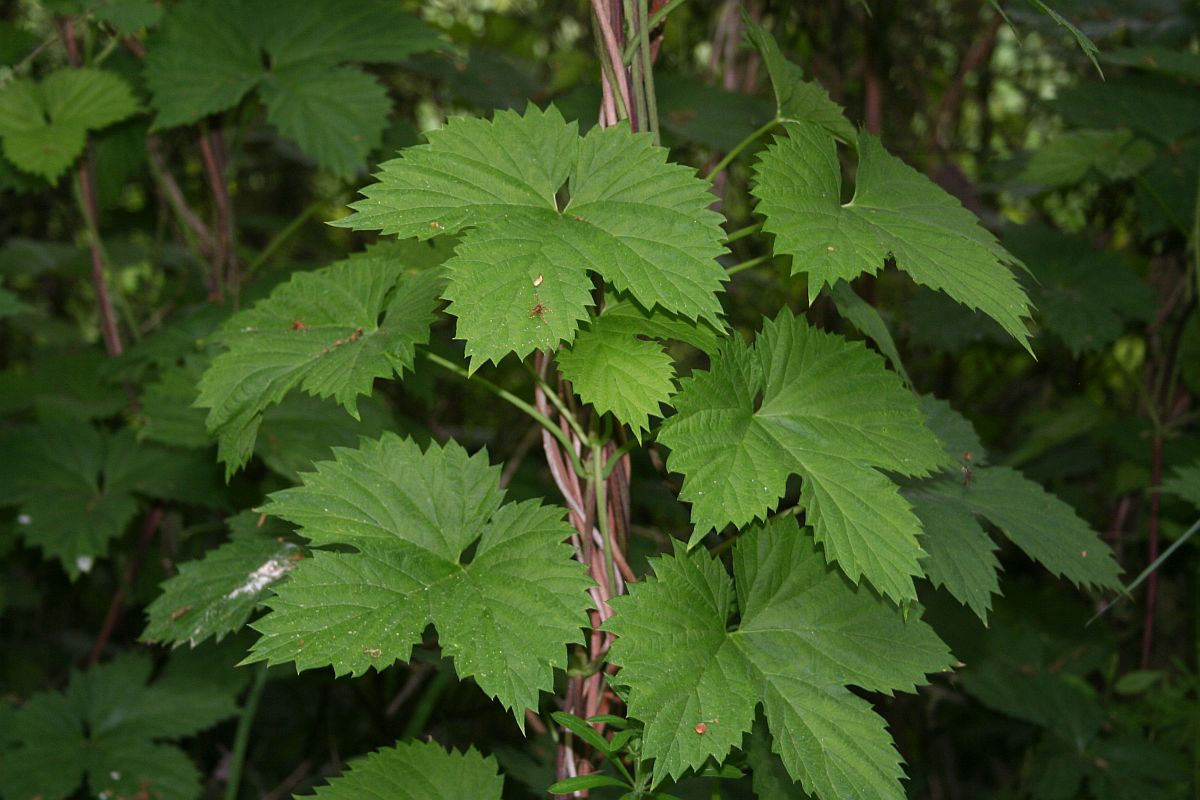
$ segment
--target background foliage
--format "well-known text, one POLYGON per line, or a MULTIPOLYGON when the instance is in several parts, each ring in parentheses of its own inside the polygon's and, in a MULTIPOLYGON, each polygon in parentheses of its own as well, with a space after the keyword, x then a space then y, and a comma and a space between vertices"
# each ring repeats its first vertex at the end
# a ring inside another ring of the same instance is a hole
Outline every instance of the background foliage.
POLYGON ((564 753, 597 773, 557 787, 601 797, 663 797, 1176 798, 1200 787, 1200 583, 1194 534, 1200 510, 1200 208, 1200 8, 1183 0, 845 2, 625 3, 667 15, 631 44, 631 76, 653 48, 640 131, 597 124, 605 99, 592 6, 581 3, 216 0, 5 0, 0 42, 0 797, 413 797, 540 797, 564 774, 564 753), (595 509, 618 521, 619 563, 596 555, 590 579, 566 543, 595 509), (545 460, 537 414, 588 425, 556 427, 562 461, 545 460), (575 717, 582 686, 599 685, 604 714, 590 725, 575 717), (625 576, 635 577, 603 626, 595 611, 625 576), (594 648, 613 634, 612 671, 603 672, 594 648))

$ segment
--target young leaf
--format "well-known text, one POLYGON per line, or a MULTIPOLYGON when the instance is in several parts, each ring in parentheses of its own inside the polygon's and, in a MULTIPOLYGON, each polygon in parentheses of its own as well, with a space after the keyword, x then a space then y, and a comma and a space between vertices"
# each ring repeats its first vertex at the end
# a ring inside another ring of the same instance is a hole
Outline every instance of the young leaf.
POLYGON ((1030 315, 1029 302, 1007 263, 1018 264, 955 198, 885 150, 877 138, 865 133, 858 135, 859 164, 854 198, 846 205, 841 204, 841 171, 834 138, 816 123, 785 122, 786 137, 776 137, 755 168, 757 211, 766 218, 763 230, 776 236, 775 251, 794 256, 794 272, 807 272, 810 296, 815 296, 823 286, 875 272, 891 261, 921 284, 944 292, 965 306, 987 313, 1028 349, 1028 333, 1022 318, 1030 315))
POLYGON ((148 642, 168 642, 175 646, 188 642, 192 648, 213 636, 218 642, 227 635, 242 628, 274 584, 291 572, 300 561, 303 551, 298 545, 284 538, 291 528, 272 518, 260 529, 258 513, 247 511, 230 520, 230 541, 206 553, 203 558, 179 565, 179 573, 162 583, 162 592, 146 609, 148 624, 141 638, 148 642))
POLYGON ((742 17, 748 41, 761 55, 768 72, 777 102, 777 119, 781 121, 806 122, 815 123, 840 140, 852 146, 856 144, 857 137, 855 128, 845 117, 842 109, 829 96, 825 89, 817 83, 804 81, 801 68, 784 57, 773 35, 743 10, 742 17))
POLYGON ((333 397, 357 419, 356 396, 370 394, 375 378, 396 376, 412 368, 416 346, 425 343, 444 279, 441 270, 429 268, 443 250, 413 243, 371 249, 325 269, 295 275, 253 308, 232 316, 222 329, 221 340, 229 349, 216 357, 201 380, 197 405, 209 408, 207 429, 218 435, 220 459, 225 462, 227 478, 249 460, 264 411, 296 387, 320 398, 333 397))
POLYGON ((27 79, 12 80, 0 90, 0 136, 3 140, 4 155, 21 170, 40 175, 53 183, 73 163, 83 149, 88 131, 101 129, 127 118, 138 110, 138 105, 127 83, 115 73, 93 68, 56 70, 39 84, 27 79))
POLYGON ((145 796, 174 800, 191 800, 201 794, 200 773, 180 749, 161 742, 191 735, 233 714, 236 709, 229 686, 219 686, 216 678, 201 680, 192 675, 172 675, 170 670, 152 685, 146 686, 154 664, 144 655, 126 654, 83 673, 73 672, 64 693, 49 692, 36 695, 12 716, 12 731, 5 732, 17 745, 5 751, 0 741, 0 795, 12 798, 42 797, 46 800, 62 800, 73 795, 86 777, 90 796, 127 797, 145 796))
POLYGON ((1162 491, 1176 495, 1183 498, 1200 508, 1200 460, 1189 465, 1178 468, 1163 482, 1162 491))
POLYGON ((464 231, 456 256, 447 262, 449 312, 458 318, 457 338, 464 339, 472 368, 515 352, 519 357, 572 340, 591 303, 592 272, 650 309, 659 308, 719 325, 720 304, 717 295, 726 276, 714 259, 722 254, 720 216, 706 208, 712 202, 705 183, 681 166, 665 163, 666 150, 652 146, 650 135, 630 133, 627 127, 594 128, 582 139, 554 107, 544 112, 531 105, 523 115, 503 110, 491 121, 455 117, 445 128, 428 133, 429 144, 406 149, 399 158, 382 164, 378 182, 363 189, 364 199, 351 205, 358 212, 336 224, 423 238, 464 231), (570 200, 560 209, 556 196, 569 178, 570 200))
POLYGON ((252 626, 263 633, 248 661, 295 661, 298 669, 332 666, 336 674, 361 674, 373 666, 381 670, 397 659, 406 660, 428 624, 436 625, 443 653, 454 659, 459 676, 473 676, 482 690, 512 710, 521 724, 523 709, 536 707, 539 691, 552 689, 554 668, 565 668, 567 644, 582 641, 590 581, 563 541, 571 532, 558 509, 533 502, 502 504, 498 468, 487 466, 486 453, 469 456, 458 444, 432 445, 424 453, 412 442, 387 433, 380 441, 364 441, 359 450, 335 449, 335 461, 319 463, 302 486, 273 494, 265 511, 296 523, 313 546, 350 545, 358 552, 314 551, 266 603, 273 610, 252 626), (473 557, 464 562, 463 553, 478 541, 473 557))
POLYGON ((570 381, 581 398, 601 414, 611 412, 620 421, 629 425, 638 438, 649 426, 649 416, 661 416, 661 405, 667 403, 675 388, 675 370, 671 359, 657 342, 645 340, 608 325, 606 315, 601 315, 577 335, 571 347, 560 352, 557 358, 563 377, 570 381))
POLYGON ((809 792, 824 798, 859 797, 902 798, 900 760, 881 720, 864 701, 845 688, 851 684, 873 692, 912 691, 931 672, 948 669, 953 659, 931 629, 918 619, 903 620, 899 611, 865 587, 854 587, 836 570, 827 566, 810 535, 801 531, 791 516, 748 531, 733 545, 734 581, 730 580, 720 562, 702 551, 689 555, 678 545, 674 555, 654 561, 656 577, 630 586, 630 595, 613 600, 614 614, 604 626, 618 637, 609 655, 622 668, 617 679, 629 688, 629 714, 645 723, 642 754, 654 760, 654 779, 674 778, 712 758, 722 761, 750 729, 759 703, 763 704, 777 750, 790 775, 809 792), (738 625, 729 628, 735 609, 741 614, 738 625))
POLYGON ((1015 180, 1053 187, 1067 186, 1078 182, 1094 171, 1112 180, 1128 179, 1135 176, 1155 160, 1154 148, 1142 139, 1135 140, 1130 130, 1079 130, 1060 134, 1034 150, 1015 180))
POLYGON ((344 774, 317 788, 314 797, 320 800, 359 800, 376 797, 399 800, 500 800, 504 783, 494 757, 484 757, 472 748, 460 753, 445 750, 435 742, 407 742, 374 752, 365 758, 352 761, 344 774))
POLYGON ((879 470, 920 476, 948 462, 939 444, 923 425, 914 396, 903 388, 897 375, 884 369, 881 358, 862 345, 810 328, 803 319, 784 312, 764 327, 753 347, 732 339, 713 357, 711 370, 687 377, 673 401, 678 412, 664 424, 657 441, 671 449, 668 466, 685 477, 680 497, 692 504, 692 517, 699 535, 730 523, 740 527, 754 519, 764 519, 784 494, 790 474, 803 477, 800 503, 826 553, 855 583, 863 575, 885 594, 898 600, 915 598, 912 577, 920 574, 919 523, 891 480, 879 470))

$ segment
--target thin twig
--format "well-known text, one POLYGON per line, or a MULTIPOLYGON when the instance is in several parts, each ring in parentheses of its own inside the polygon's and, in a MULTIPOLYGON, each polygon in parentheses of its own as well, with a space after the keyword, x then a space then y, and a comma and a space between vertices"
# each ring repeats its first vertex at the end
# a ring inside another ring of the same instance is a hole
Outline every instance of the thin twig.
POLYGON ((127 568, 122 582, 114 592, 101 629, 86 662, 86 666, 90 668, 98 662, 104 651, 120 616, 127 591, 131 588, 149 545, 158 529, 164 513, 163 507, 155 506, 146 515, 134 554, 127 568))
POLYGON ((747 136, 723 157, 707 174, 705 178, 710 181, 733 162, 741 152, 770 131, 780 123, 780 118, 775 118, 766 123, 747 136))
POLYGON ((602 0, 592 0, 591 4, 594 15, 600 28, 601 38, 617 84, 616 96, 627 111, 632 108, 627 76, 624 67, 624 61, 618 41, 606 9, 603 8, 602 0))
POLYGON ((266 682, 268 673, 268 664, 264 662, 258 665, 253 683, 243 704, 236 731, 233 748, 230 759, 225 795, 225 800, 237 800, 241 783, 241 779, 248 747, 249 737, 266 682))
MULTIPOLYGON (((1147 560, 1150 564, 1155 563, 1159 556, 1160 490, 1163 461, 1163 436, 1160 430, 1155 432, 1153 444, 1152 467, 1149 503, 1149 536, 1147 560)), ((1158 575, 1156 571, 1151 573, 1148 580, 1144 616, 1140 669, 1148 669, 1153 643, 1153 635, 1157 598, 1158 575)))

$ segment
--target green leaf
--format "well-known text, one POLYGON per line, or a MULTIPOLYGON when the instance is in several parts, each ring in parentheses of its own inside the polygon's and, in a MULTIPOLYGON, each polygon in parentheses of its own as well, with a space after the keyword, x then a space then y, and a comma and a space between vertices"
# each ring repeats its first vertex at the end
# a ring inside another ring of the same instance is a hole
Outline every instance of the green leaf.
POLYGON ((27 56, 39 43, 39 38, 32 33, 8 22, 0 22, 0 66, 12 66, 27 56))
POLYGON ((285 538, 291 528, 273 519, 259 526, 260 514, 247 511, 230 520, 231 535, 228 542, 206 553, 202 559, 180 564, 178 574, 161 583, 162 593, 146 608, 148 622, 141 639, 148 642, 166 642, 176 646, 187 642, 192 648, 213 636, 218 641, 242 628, 273 586, 295 568, 303 554, 303 549, 285 538))
POLYGON ((658 343, 637 338, 616 327, 610 328, 603 314, 577 335, 571 347, 560 352, 556 357, 563 376, 570 381, 578 395, 602 414, 611 412, 618 420, 629 425, 638 438, 649 426, 649 416, 661 416, 660 406, 667 403, 675 388, 675 370, 671 359, 658 343))
MULTIPOLYGON (((989 520, 1031 558, 1041 563, 1055 575, 1066 577, 1077 585, 1108 589, 1119 588, 1119 569, 1108 546, 1069 506, 1014 470, 1006 467, 973 468, 970 481, 942 478, 922 484, 920 491, 910 491, 905 494, 916 506, 923 520, 932 525, 935 521, 964 520, 967 513, 989 520)), ((933 536, 955 535, 947 531, 929 534, 933 536)))
POLYGON ((1099 58, 1106 62, 1164 74, 1195 81, 1200 79, 1200 54, 1158 45, 1143 45, 1139 46, 1107 49, 1099 58))
POLYGON ((1029 265, 1038 282, 1030 291, 1038 307, 1038 319, 1067 345, 1073 355, 1096 351, 1114 342, 1123 331, 1127 320, 1141 322, 1148 320, 1154 311, 1155 291, 1136 274, 1133 268, 1112 252, 1097 252, 1084 240, 1067 236, 1041 225, 1026 225, 1009 231, 1004 238, 1005 244, 1029 265))
POLYGON ((1034 150, 1028 161, 1017 176, 1015 180, 1052 187, 1070 186, 1082 180, 1094 171, 1112 180, 1121 180, 1134 177, 1155 160, 1154 148, 1144 140, 1135 138, 1130 130, 1078 130, 1059 134, 1034 150))
POLYGON ((844 281, 838 281, 831 289, 830 294, 836 305, 838 312, 862 333, 873 341, 882 354, 888 359, 894 369, 901 377, 906 385, 911 385, 911 381, 904 367, 896 344, 886 323, 878 310, 865 301, 844 281))
POLYGON ((859 164, 854 198, 844 206, 841 202, 841 173, 834 137, 814 123, 785 122, 786 137, 775 138, 756 167, 756 184, 752 192, 759 200, 757 211, 765 217, 764 231, 776 235, 775 252, 793 256, 793 272, 807 272, 810 296, 815 296, 823 286, 875 272, 891 261, 919 283, 944 292, 962 304, 988 314, 1028 349, 1028 333, 1022 318, 1030 315, 1028 300, 1007 263, 1019 263, 949 194, 885 150, 877 138, 863 132, 858 139, 859 164))
POLYGON ((1056 24, 1069 32, 1076 42, 1080 49, 1092 63, 1103 80, 1104 74, 1097 60, 1100 51, 1091 39, 1072 23, 1041 0, 1029 0, 1030 4, 1047 16, 1056 24))
POLYGON ((1074 127, 1094 129, 1111 128, 1127 128, 1164 145, 1171 145, 1200 129, 1200 98, 1194 87, 1164 76, 1142 74, 1120 76, 1103 82, 1087 81, 1062 89, 1048 105, 1074 127))
POLYGON ((828 567, 812 539, 789 517, 750 530, 733 545, 734 582, 706 551, 688 555, 677 544, 675 555, 654 561, 655 578, 630 585, 630 595, 613 599, 614 614, 604 626, 618 637, 609 655, 621 668, 617 679, 629 688, 629 714, 645 723, 642 754, 654 760, 654 779, 675 778, 713 758, 721 762, 751 728, 758 705, 763 704, 777 750, 790 775, 817 796, 902 798, 900 760, 880 719, 867 703, 845 688, 851 684, 870 691, 913 691, 927 673, 947 669, 953 660, 931 628, 915 618, 905 622, 897 609, 864 587, 854 587, 835 569, 828 567), (729 627, 735 608, 741 617, 736 627, 729 627))
POLYGON ((815 82, 804 81, 802 69, 784 57, 773 35, 757 22, 743 8, 742 15, 748 41, 761 55, 770 77, 777 104, 777 117, 780 121, 813 123, 847 144, 855 147, 857 140, 856 128, 845 118, 842 108, 832 101, 824 88, 815 82))
POLYGON ((313 463, 330 458, 333 446, 355 446, 361 438, 378 438, 385 430, 395 426, 395 419, 383 400, 374 395, 361 398, 357 402, 358 420, 351 418, 332 402, 302 395, 289 395, 280 404, 265 411, 255 446, 255 453, 271 470, 295 483, 300 483, 300 473, 310 471, 313 463))
POLYGON ((1200 461, 1188 465, 1178 468, 1162 483, 1162 491, 1176 495, 1188 501, 1200 509, 1200 461))
POLYGON ((101 129, 130 116, 138 110, 138 105, 127 83, 114 73, 94 68, 58 69, 39 84, 27 79, 13 80, 0 90, 0 131, 5 156, 18 168, 39 175, 53 182, 73 163, 83 149, 88 131, 101 129))
POLYGON ((666 134, 724 152, 732 150, 745 138, 772 118, 774 111, 773 104, 761 97, 736 91, 730 91, 705 83, 702 78, 670 73, 661 74, 655 73, 655 80, 661 130, 666 134))
POLYGON ((193 123, 207 116, 235 107, 262 79, 264 72, 258 43, 250 32, 254 28, 247 15, 247 4, 234 0, 186 0, 171 8, 156 34, 150 38, 144 63, 145 80, 158 113, 153 126, 153 131, 193 123))
POLYGON ((424 238, 465 231, 455 257, 447 262, 449 312, 458 318, 457 338, 464 339, 472 369, 515 352, 519 357, 572 340, 591 303, 592 272, 653 311, 657 306, 691 319, 704 319, 719 326, 719 292, 726 275, 714 259, 722 254, 720 216, 706 208, 712 202, 706 183, 682 166, 665 163, 666 150, 653 146, 650 135, 629 133, 628 127, 594 128, 582 139, 553 107, 544 112, 531 105, 523 115, 503 110, 491 120, 452 118, 445 128, 428 133, 429 144, 406 149, 399 158, 382 164, 378 182, 363 189, 364 199, 351 205, 358 212, 336 224, 424 238), (570 200, 561 209, 555 197, 569 179, 570 200))
POLYGON ((389 378, 412 368, 416 346, 426 343, 444 278, 440 269, 426 269, 440 254, 439 249, 411 242, 372 249, 326 268, 296 275, 275 289, 267 299, 231 317, 222 329, 221 341, 229 349, 217 356, 201 380, 197 405, 211 409, 207 419, 208 430, 218 435, 220 459, 225 463, 228 478, 249 460, 263 412, 297 387, 318 398, 332 397, 357 419, 356 397, 370 393, 375 378, 389 378))
POLYGON ((686 477, 679 497, 691 503, 696 534, 765 518, 785 492, 789 475, 803 477, 800 504, 826 553, 855 582, 864 575, 883 593, 898 600, 914 598, 912 577, 920 574, 919 522, 882 469, 906 475, 924 475, 948 462, 938 442, 923 425, 914 396, 903 388, 897 375, 884 369, 881 358, 862 345, 810 328, 804 320, 785 312, 764 327, 753 347, 732 339, 712 358, 712 370, 687 377, 673 402, 678 412, 664 424, 657 441, 671 449, 668 466, 686 477))
POLYGON ((267 75, 260 86, 262 99, 267 108, 267 120, 322 167, 340 176, 349 176, 365 163, 369 153, 379 146, 392 107, 386 89, 373 77, 355 67, 333 67, 320 63, 305 63, 294 66, 278 68, 267 75))
POLYGON ((484 757, 472 748, 461 754, 452 750, 448 752, 434 742, 408 742, 375 752, 365 758, 351 762, 345 774, 318 788, 313 796, 322 800, 359 800, 370 797, 386 797, 392 800, 500 800, 504 783, 494 757, 484 757))
POLYGON ((998 573, 1000 566, 994 553, 998 548, 969 510, 959 506, 940 503, 918 491, 909 491, 904 494, 913 503, 923 529, 921 543, 927 555, 921 562, 926 575, 934 587, 945 587, 950 594, 967 606, 986 624, 991 607, 991 596, 1000 593, 998 573))
POLYGON ((707 322, 694 320, 667 312, 660 308, 648 311, 635 301, 618 293, 607 293, 601 316, 605 329, 614 332, 620 331, 633 336, 643 336, 664 340, 673 340, 686 343, 706 353, 715 352, 723 335, 722 331, 707 322))
POLYGON ((0 319, 7 317, 31 313, 35 311, 33 307, 21 301, 16 294, 0 287, 0 319))
POLYGON ((406 660, 428 624, 436 625, 443 653, 453 659, 459 676, 473 676, 484 693, 498 698, 522 722, 524 708, 537 708, 538 693, 553 687, 553 668, 565 668, 567 644, 580 642, 590 601, 583 566, 572 559, 562 510, 530 502, 502 504, 498 468, 487 466, 486 454, 470 456, 457 444, 433 445, 424 453, 412 442, 387 433, 380 441, 364 441, 359 450, 335 449, 335 461, 319 463, 299 487, 274 493, 265 511, 296 523, 314 547, 351 546, 358 552, 314 551, 267 602, 272 611, 252 626, 263 633, 248 660, 295 661, 298 669, 332 666, 336 674, 362 674, 371 666, 381 670, 397 659, 406 660), (463 552, 478 541, 473 557, 464 562, 463 552))
POLYGON ((811 800, 810 796, 790 776, 779 757, 772 749, 771 737, 764 719, 760 714, 755 721, 748 741, 745 747, 746 759, 752 773, 753 789, 757 797, 775 800, 811 800))
POLYGON ((163 16, 163 8, 150 0, 113 0, 92 11, 95 18, 112 26, 122 35, 130 36, 142 29, 155 27, 163 16))
POLYGON ((147 796, 172 800, 191 800, 201 793, 200 775, 192 763, 178 748, 157 742, 187 736, 216 724, 236 712, 231 690, 216 675, 206 680, 192 675, 174 674, 170 666, 162 678, 147 686, 154 665, 147 655, 127 654, 82 673, 73 672, 65 692, 35 694, 12 718, 11 739, 18 744, 0 759, 0 794, 6 797, 41 797, 45 800, 61 800, 73 795, 85 778, 92 796, 147 796))
POLYGON ((590 774, 566 779, 553 784, 546 790, 552 794, 564 794, 569 795, 582 790, 605 787, 618 787, 629 788, 629 784, 625 782, 609 776, 600 774, 590 774))
POLYGON ((262 46, 271 56, 275 68, 301 64, 360 62, 373 63, 398 62, 413 54, 446 47, 437 32, 418 18, 386 0, 361 0, 349 5, 338 0, 252 0, 247 4, 257 12, 250 20, 262 26, 258 32, 262 46))

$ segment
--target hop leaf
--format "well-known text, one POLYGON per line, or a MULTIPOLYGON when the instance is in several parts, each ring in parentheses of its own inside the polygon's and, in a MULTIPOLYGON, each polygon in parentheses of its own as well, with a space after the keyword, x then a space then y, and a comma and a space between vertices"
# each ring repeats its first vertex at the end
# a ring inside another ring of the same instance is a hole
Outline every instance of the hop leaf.
POLYGON ((930 672, 947 669, 952 662, 946 648, 928 626, 916 619, 903 620, 899 611, 864 587, 854 588, 837 570, 827 567, 812 539, 789 516, 746 532, 733 547, 734 580, 704 551, 689 556, 677 545, 675 555, 654 561, 656 578, 631 585, 629 596, 613 599, 614 614, 604 626, 617 636, 610 659, 622 667, 617 679, 629 688, 629 714, 644 723, 643 754, 654 759, 655 781, 701 766, 710 757, 720 762, 751 728, 758 705, 763 704, 777 751, 790 775, 809 792, 825 798, 858 797, 902 798, 900 761, 881 720, 864 701, 845 688, 851 684, 870 691, 912 690, 930 672), (735 609, 741 616, 736 628, 729 628, 735 609))
POLYGON ((776 236, 776 251, 794 256, 793 272, 807 272, 810 295, 815 296, 823 286, 875 272, 890 261, 921 284, 940 290, 969 308, 979 309, 994 319, 1028 349, 1028 333, 1022 318, 1030 315, 1029 301, 1006 263, 1019 263, 950 195, 885 150, 877 138, 864 133, 858 136, 859 163, 854 198, 846 205, 841 204, 841 173, 834 138, 821 125, 810 122, 785 122, 786 137, 775 138, 756 167, 756 184, 752 192, 759 200, 757 211, 765 217, 764 230, 776 236))
POLYGON ((986 622, 992 595, 999 592, 994 543, 982 527, 979 518, 989 520, 1026 554, 1057 575, 1061 575, 1084 587, 1119 588, 1119 569, 1107 544, 1065 503, 1011 468, 987 466, 987 456, 971 424, 943 402, 924 397, 921 404, 930 424, 946 444, 947 450, 963 460, 957 469, 906 487, 903 492, 924 524, 925 572, 935 586, 943 586, 986 622))
POLYGON ((223 687, 170 665, 162 678, 147 686, 154 665, 147 656, 127 654, 83 673, 73 672, 65 692, 37 694, 12 716, 4 737, 16 745, 6 749, 0 738, 0 795, 11 798, 41 797, 45 800, 61 800, 73 795, 86 777, 90 796, 154 797, 166 800, 191 800, 201 794, 200 773, 179 748, 162 742, 188 736, 231 716, 237 710, 232 698, 240 684, 226 680, 223 687))
POLYGON ((227 478, 249 460, 264 411, 297 387, 316 397, 332 397, 357 419, 356 397, 370 393, 375 378, 395 376, 412 367, 417 345, 425 343, 443 281, 441 270, 429 268, 443 256, 442 249, 410 243, 369 250, 325 269, 296 275, 253 308, 232 316, 222 330, 222 342, 230 349, 217 356, 201 380, 197 405, 209 408, 207 429, 218 435, 220 459, 226 463, 227 478))
POLYGON ((492 121, 455 118, 443 129, 428 133, 429 144, 406 149, 400 158, 382 164, 378 182, 362 190, 365 198, 351 205, 358 212, 337 224, 423 238, 464 231, 456 256, 447 263, 449 312, 458 318, 457 338, 464 339, 473 366, 570 342, 591 304, 592 272, 653 311, 656 307, 719 325, 720 304, 717 296, 726 275, 714 259, 723 253, 720 215, 706 209, 712 200, 705 183, 682 167, 665 163, 666 150, 652 146, 650 135, 630 133, 627 127, 595 128, 581 139, 554 107, 544 112, 531 105, 522 116, 510 111, 498 112, 492 121), (561 206, 556 197, 567 181, 570 200, 561 206))
POLYGON ((245 511, 230 522, 231 534, 230 541, 210 551, 201 559, 181 564, 177 575, 162 583, 162 593, 145 609, 149 621, 141 639, 151 642, 169 642, 177 646, 186 641, 193 647, 211 637, 219 641, 227 635, 241 629, 271 588, 295 568, 304 552, 298 545, 284 538, 291 528, 272 519, 260 529, 258 525, 259 514, 245 511))
POLYGON ((380 796, 381 791, 394 800, 500 800, 504 782, 493 757, 484 757, 472 748, 461 754, 453 751, 448 752, 433 742, 408 742, 375 752, 363 759, 351 763, 346 774, 317 789, 314 796, 320 800, 358 800, 365 797, 380 796))
POLYGON ((804 321, 785 312, 765 326, 753 347, 732 339, 714 356, 711 371, 693 373, 673 400, 678 413, 665 423, 657 441, 671 449, 668 466, 685 477, 680 497, 691 503, 697 536, 730 523, 739 526, 765 517, 785 492, 790 474, 804 478, 800 502, 825 552, 855 581, 865 575, 881 592, 899 600, 915 597, 912 577, 920 574, 919 523, 893 482, 878 470, 888 470, 907 475, 923 475, 947 461, 938 442, 923 425, 913 396, 901 386, 898 377, 885 369, 879 357, 862 346, 810 328, 804 321))
POLYGON ((560 510, 530 501, 503 505, 498 468, 488 467, 485 454, 470 456, 455 443, 423 452, 412 442, 387 433, 380 441, 365 441, 358 450, 335 449, 335 461, 318 463, 316 472, 305 475, 303 486, 274 493, 265 510, 297 524, 315 547, 350 545, 358 552, 314 551, 267 602, 272 611, 252 626, 263 633, 248 661, 295 661, 299 669, 332 665, 336 673, 363 674, 371 665, 381 669, 398 659, 406 660, 428 624, 436 625, 443 652, 453 658, 460 676, 473 676, 480 687, 512 710, 522 724, 522 709, 536 707, 539 691, 552 689, 553 667, 564 668, 567 644, 582 641, 590 582, 563 540, 571 534, 560 510), (462 553, 478 541, 473 557, 465 562, 462 553))
POLYGON ((579 333, 571 347, 558 355, 558 362, 563 375, 583 400, 591 404, 601 414, 611 412, 619 420, 630 425, 636 436, 649 427, 649 416, 661 414, 660 406, 668 401, 674 389, 674 365, 659 343, 638 338, 622 330, 620 326, 610 327, 607 315, 602 315, 591 323, 589 328, 579 333))
POLYGON ((109 542, 121 534, 138 511, 137 495, 204 505, 220 506, 224 502, 209 456, 201 452, 190 453, 137 442, 131 429, 114 435, 102 432, 84 423, 32 426, 13 430, 0 439, 0 451, 6 456, 0 463, 0 503, 18 506, 18 527, 27 544, 40 548, 46 557, 59 560, 72 579, 90 570, 96 558, 106 554, 109 542))
POLYGON ((0 90, 0 136, 3 140, 4 155, 17 167, 53 182, 72 164, 82 151, 89 131, 102 129, 133 115, 139 108, 127 83, 114 73, 94 68, 56 70, 39 83, 26 79, 13 80, 0 90))

